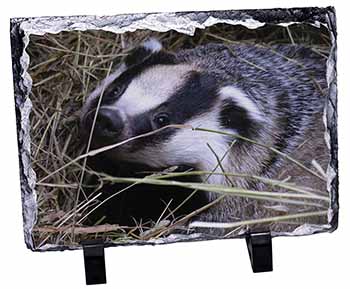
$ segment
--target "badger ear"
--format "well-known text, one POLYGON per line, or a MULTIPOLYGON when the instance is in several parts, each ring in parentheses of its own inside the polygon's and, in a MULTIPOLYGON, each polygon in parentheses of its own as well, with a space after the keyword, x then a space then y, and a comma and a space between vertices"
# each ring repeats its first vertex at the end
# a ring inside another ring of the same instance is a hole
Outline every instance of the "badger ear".
POLYGON ((151 53, 155 53, 158 52, 163 49, 163 47, 159 40, 155 38, 150 38, 144 42, 143 43, 141 46, 142 47, 151 53))
POLYGON ((256 133, 266 120, 262 112, 257 105, 245 92, 238 88, 233 85, 223 86, 219 91, 219 95, 222 101, 222 106, 220 114, 220 121, 222 126, 228 128, 235 130, 239 135, 250 137, 256 133))
POLYGON ((144 42, 140 45, 132 49, 129 54, 125 57, 124 62, 128 68, 129 67, 143 63, 151 58, 156 62, 165 63, 169 62, 173 64, 173 55, 164 51, 161 43, 155 38, 150 38, 144 42))

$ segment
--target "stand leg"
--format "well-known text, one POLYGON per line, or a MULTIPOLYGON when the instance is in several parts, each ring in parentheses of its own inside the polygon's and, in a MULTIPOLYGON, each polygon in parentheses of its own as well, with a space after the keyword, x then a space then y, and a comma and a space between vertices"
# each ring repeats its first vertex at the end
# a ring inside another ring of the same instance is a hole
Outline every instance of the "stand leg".
POLYGON ((104 284, 106 283, 106 271, 105 266, 104 249, 104 245, 103 240, 90 240, 82 242, 84 257, 85 270, 86 282, 87 285, 104 284))
POLYGON ((248 250, 252 268, 254 273, 273 271, 272 252, 272 240, 270 232, 253 232, 247 234, 246 239, 248 250))

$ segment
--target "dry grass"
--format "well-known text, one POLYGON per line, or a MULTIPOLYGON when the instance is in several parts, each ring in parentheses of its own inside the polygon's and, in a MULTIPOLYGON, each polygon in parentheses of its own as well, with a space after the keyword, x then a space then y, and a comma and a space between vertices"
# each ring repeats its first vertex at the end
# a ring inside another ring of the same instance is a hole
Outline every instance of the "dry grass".
MULTIPOLYGON (((98 190, 104 182, 123 181, 116 179, 112 180, 109 176, 99 175, 100 182, 99 186, 92 188, 83 181, 82 174, 89 175, 98 174, 84 165, 84 155, 86 148, 79 141, 79 111, 87 96, 108 73, 111 66, 117 66, 130 48, 151 36, 155 36, 161 40, 166 49, 173 51, 183 48, 188 48, 211 42, 230 43, 245 42, 269 46, 278 43, 301 43, 308 46, 321 55, 327 55, 330 47, 330 42, 327 31, 304 25, 274 28, 269 26, 254 30, 249 30, 241 26, 217 25, 204 30, 198 30, 193 38, 173 31, 162 33, 147 31, 140 31, 118 35, 104 31, 62 32, 56 35, 48 34, 41 36, 32 36, 27 50, 31 60, 29 72, 33 80, 33 88, 30 96, 33 103, 31 122, 32 165, 37 176, 38 221, 33 233, 35 244, 38 248, 47 243, 59 245, 73 245, 79 242, 82 238, 100 236, 113 241, 126 241, 132 239, 146 239, 168 235, 175 228, 182 225, 192 214, 180 220, 166 221, 167 213, 154 224, 148 223, 131 228, 114 225, 106 226, 97 223, 95 227, 83 228, 82 223, 87 214, 99 205, 98 190), (77 192, 87 197, 77 203, 77 192), (88 195, 94 189, 96 194, 88 195), (135 233, 142 230, 141 234, 135 233)), ((295 194, 302 194, 301 201, 305 201, 306 191, 312 195, 319 194, 310 188, 303 188, 277 180, 269 180, 274 188, 284 186, 284 190, 290 191, 297 187, 295 194)), ((155 182, 167 182, 156 175, 147 180, 155 182)), ((294 217, 293 222, 304 222, 306 215, 302 218, 294 217)), ((190 184, 195 189, 203 189, 203 184, 190 184)), ((141 179, 128 181, 132 186, 139 182, 145 182, 141 179)), ((320 166, 314 174, 319 175, 320 166)), ((239 223, 240 227, 246 225, 239 223)))

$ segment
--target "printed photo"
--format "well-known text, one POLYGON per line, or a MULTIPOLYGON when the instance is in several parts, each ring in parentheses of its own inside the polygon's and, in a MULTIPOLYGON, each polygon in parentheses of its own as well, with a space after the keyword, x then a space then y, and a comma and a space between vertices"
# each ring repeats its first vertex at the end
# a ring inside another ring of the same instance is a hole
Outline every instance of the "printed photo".
POLYGON ((101 238, 110 243, 117 244, 169 243, 179 241, 203 240, 239 237, 250 231, 269 231, 274 235, 299 235, 329 229, 328 215, 331 201, 328 169, 331 157, 325 119, 329 89, 327 81, 327 64, 332 46, 331 35, 326 27, 298 23, 283 26, 268 24, 253 30, 242 25, 216 24, 189 35, 174 31, 160 32, 145 29, 132 32, 116 33, 101 30, 63 31, 55 34, 31 35, 25 50, 29 57, 28 72, 33 82, 29 96, 32 105, 29 116, 30 126, 30 163, 35 175, 35 189, 37 208, 36 222, 32 232, 34 247, 38 249, 48 246, 77 246, 85 239, 101 238))

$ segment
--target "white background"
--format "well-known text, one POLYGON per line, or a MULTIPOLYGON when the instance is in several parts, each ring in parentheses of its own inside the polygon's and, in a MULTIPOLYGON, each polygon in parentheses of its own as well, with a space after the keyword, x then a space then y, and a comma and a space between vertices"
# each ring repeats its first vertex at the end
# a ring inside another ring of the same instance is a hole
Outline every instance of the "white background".
POLYGON ((232 240, 177 244, 172 245, 151 247, 122 247, 105 249, 108 284, 98 286, 106 288, 235 288, 343 288, 349 288, 350 275, 349 271, 350 251, 349 230, 350 218, 350 135, 348 126, 350 122, 349 79, 348 71, 350 66, 349 27, 350 20, 345 1, 283 1, 238 1, 203 0, 199 1, 140 1, 103 1, 54 0, 36 1, 30 0, 18 1, 2 1, 0 24, 1 37, 0 42, 0 63, 1 67, 0 80, 0 178, 1 182, 0 199, 0 288, 15 288, 22 285, 31 288, 85 288, 82 251, 71 251, 48 253, 34 253, 25 248, 22 230, 22 219, 13 92, 10 48, 9 17, 61 15, 78 15, 87 14, 108 15, 120 13, 202 10, 290 7, 335 5, 338 18, 339 147, 340 183, 340 214, 339 229, 331 234, 326 233, 307 237, 274 238, 273 242, 274 262, 274 273, 252 274, 244 240, 232 240))

